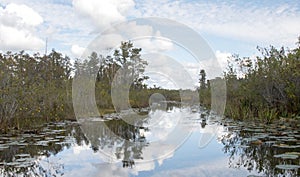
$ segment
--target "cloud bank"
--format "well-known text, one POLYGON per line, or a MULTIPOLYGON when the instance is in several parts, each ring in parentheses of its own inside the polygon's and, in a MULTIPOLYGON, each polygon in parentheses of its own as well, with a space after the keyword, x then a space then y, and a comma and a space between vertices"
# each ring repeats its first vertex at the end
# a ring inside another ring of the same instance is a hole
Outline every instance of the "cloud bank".
POLYGON ((43 18, 35 11, 31 8, 25 5, 21 5, 13 3, 9 3, 6 7, 0 7, 0 48, 3 50, 38 50, 44 46, 44 42, 36 33, 36 29, 39 25, 43 23, 43 18))

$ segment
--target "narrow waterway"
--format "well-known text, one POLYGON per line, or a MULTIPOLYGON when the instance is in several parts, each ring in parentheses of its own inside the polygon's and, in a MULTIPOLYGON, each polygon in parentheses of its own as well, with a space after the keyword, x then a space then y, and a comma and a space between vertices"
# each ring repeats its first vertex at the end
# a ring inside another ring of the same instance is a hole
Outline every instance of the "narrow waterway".
POLYGON ((23 130, 0 135, 0 176, 122 176, 228 176, 299 176, 300 172, 300 122, 288 120, 267 125, 262 123, 246 122, 239 122, 228 119, 222 119, 206 110, 195 108, 179 108, 173 107, 165 111, 159 110, 151 111, 145 115, 139 115, 135 113, 124 113, 119 115, 123 120, 105 120, 98 118, 84 118, 74 122, 49 123, 35 131, 27 132, 23 130))

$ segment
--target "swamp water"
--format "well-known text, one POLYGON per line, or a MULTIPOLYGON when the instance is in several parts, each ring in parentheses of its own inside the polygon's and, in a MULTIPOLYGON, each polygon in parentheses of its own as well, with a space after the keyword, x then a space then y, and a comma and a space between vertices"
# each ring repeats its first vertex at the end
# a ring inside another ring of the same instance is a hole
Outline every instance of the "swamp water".
POLYGON ((155 110, 141 116, 134 114, 126 113, 121 116, 123 120, 104 120, 97 118, 79 119, 78 122, 63 122, 46 124, 35 132, 13 132, 0 135, 0 176, 122 176, 234 176, 300 176, 300 121, 282 121, 267 125, 260 123, 239 122, 226 119, 221 120, 215 115, 211 114, 207 111, 187 108, 173 108, 166 111, 155 110))

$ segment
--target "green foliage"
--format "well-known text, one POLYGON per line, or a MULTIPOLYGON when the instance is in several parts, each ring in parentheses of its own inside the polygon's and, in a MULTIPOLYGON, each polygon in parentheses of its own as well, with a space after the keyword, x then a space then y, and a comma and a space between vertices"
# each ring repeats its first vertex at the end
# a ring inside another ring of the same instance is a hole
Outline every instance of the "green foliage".
MULTIPOLYGON (((1 128, 16 127, 18 128, 27 127, 34 122, 40 122, 55 121, 66 118, 74 118, 74 114, 72 101, 71 88, 73 77, 83 77, 77 81, 87 84, 91 84, 91 89, 95 83, 95 99, 101 113, 113 112, 115 108, 112 103, 111 94, 111 87, 114 79, 118 79, 121 88, 124 85, 123 81, 133 78, 131 85, 129 85, 129 102, 131 107, 138 108, 147 107, 149 97, 156 91, 162 92, 166 96, 168 100, 180 100, 179 92, 160 89, 150 89, 142 82, 149 78, 143 74, 148 63, 142 59, 140 53, 142 49, 134 47, 131 42, 122 42, 119 49, 115 50, 112 56, 100 56, 96 52, 92 52, 86 59, 76 59, 73 66, 70 62, 70 58, 59 53, 53 50, 50 54, 43 56, 37 53, 32 55, 27 54, 22 51, 18 53, 8 52, 4 54, 0 54, 0 120, 1 128), (116 74, 121 68, 125 72, 119 78, 115 78, 116 74)), ((83 96, 90 95, 90 90, 85 90, 83 96)), ((94 100, 92 98, 84 100, 94 100)))
POLYGON ((210 108, 211 106, 211 90, 210 81, 209 79, 206 83, 206 73, 204 69, 201 69, 199 75, 200 76, 199 83, 200 84, 199 88, 198 92, 199 90, 199 95, 200 103, 201 105, 207 108, 210 108))
POLYGON ((199 81, 200 85, 200 89, 203 90, 206 88, 206 73, 204 69, 201 69, 200 72, 200 77, 199 81))
POLYGON ((82 61, 78 60, 77 59, 74 65, 75 71, 75 77, 85 75, 90 78, 92 82, 96 81, 95 86, 95 91, 96 101, 98 108, 103 109, 114 109, 111 96, 112 84, 118 84, 118 86, 125 95, 129 90, 130 96, 133 100, 129 101, 132 103, 132 107, 145 107, 146 103, 143 100, 147 97, 147 93, 146 86, 143 81, 149 78, 143 75, 147 62, 141 58, 140 53, 142 49, 138 48, 134 48, 133 43, 129 42, 122 42, 119 48, 115 50, 112 56, 101 56, 94 52, 92 52, 90 56, 82 61), (128 86, 128 90, 127 87, 128 81, 133 81, 128 86), (116 77, 117 72, 118 73, 118 76, 116 77), (122 72, 121 74, 118 72, 122 72))
MULTIPOLYGON (((129 91, 129 104, 134 108, 148 107, 149 97, 154 93, 160 93, 169 101, 176 101, 181 102, 194 100, 191 96, 194 92, 190 90, 168 90, 157 87, 149 88, 143 82, 149 78, 143 74, 148 63, 140 57, 142 49, 134 47, 131 42, 122 42, 119 48, 110 56, 101 56, 93 51, 84 61, 76 59, 73 66, 70 62, 70 58, 59 53, 54 50, 47 55, 34 54, 30 55, 22 51, 18 53, 9 52, 0 54, 0 128, 18 127, 22 124, 30 125, 30 120, 38 120, 50 121, 68 118, 74 118, 74 114, 72 102, 71 87, 73 77, 82 76, 89 78, 86 84, 95 84, 95 99, 101 113, 110 112, 115 108, 112 103, 111 94, 113 80, 117 79, 120 88, 124 88, 124 93, 129 91), (124 72, 116 78, 116 74, 121 68, 124 72), (126 86, 128 80, 132 82, 126 86)), ((217 81, 227 81, 227 105, 225 111, 226 115, 236 119, 260 119, 269 122, 278 117, 299 117, 300 113, 300 38, 296 49, 287 52, 284 48, 277 49, 273 47, 266 49, 259 48, 263 57, 257 57, 255 61, 248 58, 241 58, 237 55, 232 56, 233 62, 228 63, 228 69, 224 74, 224 79, 218 78, 206 82, 206 74, 204 70, 200 70, 199 89, 200 104, 208 108, 212 105, 212 98, 219 97, 218 93, 211 94, 214 87, 218 87, 217 81)), ((87 95, 91 90, 86 90, 87 95)), ((218 106, 214 105, 219 110, 218 106)))
POLYGON ((227 101, 226 114, 231 117, 238 119, 249 118, 253 119, 258 118, 269 122, 278 117, 281 116, 285 117, 293 114, 298 116, 300 113, 300 66, 300 46, 297 48, 287 52, 283 47, 279 49, 272 47, 268 49, 266 48, 257 48, 262 53, 262 57, 257 57, 255 61, 253 61, 248 58, 241 58, 238 56, 232 56, 233 62, 229 63, 228 67, 228 71, 224 73, 227 84, 227 101))
POLYGON ((70 103, 70 90, 71 66, 69 58, 53 50, 49 55, 43 56, 36 54, 32 56, 26 54, 22 51, 18 53, 7 52, 6 54, 0 54, 0 103, 0 122, 3 127, 10 126, 15 126, 19 127, 19 122, 23 120, 21 119, 40 118, 48 120, 53 119, 59 119, 67 117, 69 113, 71 113, 72 107, 70 103))

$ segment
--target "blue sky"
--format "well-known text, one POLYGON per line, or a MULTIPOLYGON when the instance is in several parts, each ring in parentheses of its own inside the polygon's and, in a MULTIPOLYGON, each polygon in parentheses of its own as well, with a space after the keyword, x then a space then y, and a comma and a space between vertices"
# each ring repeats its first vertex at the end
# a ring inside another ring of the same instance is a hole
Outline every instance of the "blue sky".
MULTIPOLYGON (((278 47, 282 46, 294 48, 300 33, 300 2, 292 0, 288 1, 271 0, 263 1, 258 0, 252 1, 230 1, 216 0, 212 1, 188 0, 179 0, 175 1, 165 0, 103 0, 99 1, 93 0, 0 0, 0 50, 5 51, 9 50, 16 51, 25 49, 30 52, 44 52, 46 37, 48 40, 48 51, 53 48, 70 56, 71 58, 80 57, 84 50, 97 35, 104 30, 109 28, 114 25, 124 21, 136 18, 151 17, 158 17, 171 19, 184 24, 199 33, 206 41, 215 53, 218 60, 222 67, 226 64, 227 58, 232 54, 239 54, 242 56, 253 56, 258 54, 256 47, 258 46, 267 47, 271 45, 278 47)), ((194 64, 189 63, 190 66, 194 64)))
POLYGON ((37 42, 36 47, 30 39, 35 37, 45 43, 45 38, 48 38, 49 47, 60 50, 72 56, 71 45, 84 47, 101 31, 110 25, 123 20, 139 17, 161 17, 174 19, 189 26, 197 31, 211 46, 216 51, 231 53, 237 53, 247 56, 254 54, 256 45, 265 46, 273 45, 278 46, 283 45, 289 47, 294 47, 300 32, 300 2, 292 0, 288 1, 262 1, 258 0, 254 1, 227 1, 217 0, 213 1, 191 0, 181 0, 177 1, 161 0, 146 1, 144 0, 105 0, 99 1, 84 0, 0 0, 1 8, 1 41, 8 40, 4 32, 3 28, 9 26, 17 30, 10 33, 19 32, 31 37, 27 37, 24 42, 24 46, 9 44, 5 45, 2 41, 1 50, 18 50, 23 49, 34 50, 42 50, 44 44, 37 42), (30 26, 17 18, 12 20, 10 25, 5 24, 4 20, 8 15, 20 18, 28 18, 38 23, 30 26), (27 16, 20 16, 13 11, 21 10, 25 13, 32 13, 27 16), (100 13, 94 10, 104 11, 105 7, 109 7, 113 10, 100 13), (42 18, 42 22, 39 21, 34 15, 38 15, 42 18), (94 11, 88 12, 91 8, 92 5, 94 11), (24 10, 24 6, 29 8, 24 10), (98 21, 106 21, 102 23, 98 21))

